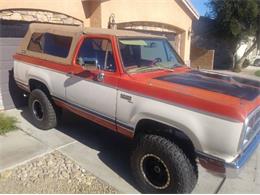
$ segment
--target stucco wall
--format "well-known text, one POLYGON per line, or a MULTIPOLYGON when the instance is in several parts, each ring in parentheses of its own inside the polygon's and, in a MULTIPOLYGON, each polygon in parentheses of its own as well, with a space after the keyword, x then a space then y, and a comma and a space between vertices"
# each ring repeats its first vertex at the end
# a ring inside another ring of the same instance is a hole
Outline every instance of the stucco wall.
POLYGON ((182 56, 185 61, 189 61, 190 55, 190 39, 188 35, 189 30, 191 30, 192 20, 176 1, 170 0, 130 0, 132 1, 126 0, 113 0, 111 1, 105 1, 101 3, 102 27, 107 27, 108 21, 109 16, 113 13, 115 14, 115 19, 117 23, 133 21, 150 21, 163 23, 170 24, 177 27, 182 29, 184 31, 183 35, 182 35, 185 41, 183 47, 185 48, 182 56))
POLYGON ((1 0, 0 3, 0 10, 7 9, 14 9, 18 8, 31 9, 38 9, 45 10, 62 13, 76 18, 81 20, 87 25, 89 24, 89 20, 86 18, 84 10, 82 4, 81 0, 1 0))
POLYGON ((31 22, 35 21, 40 22, 45 22, 63 24, 82 25, 83 22, 82 21, 77 19, 70 16, 65 15, 60 13, 53 12, 44 10, 45 11, 35 10, 30 10, 12 9, 10 10, 0 11, 0 19, 4 20, 8 20, 8 21, 12 20, 19 21, 26 21, 31 22))

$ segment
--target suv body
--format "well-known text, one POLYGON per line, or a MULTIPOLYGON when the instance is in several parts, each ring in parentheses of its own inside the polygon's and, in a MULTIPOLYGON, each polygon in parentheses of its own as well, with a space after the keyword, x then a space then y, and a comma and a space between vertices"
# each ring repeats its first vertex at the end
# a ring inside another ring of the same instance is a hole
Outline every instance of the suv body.
POLYGON ((136 144, 131 160, 132 170, 142 192, 191 192, 197 182, 197 161, 208 170, 227 175, 229 171, 236 172, 243 166, 257 147, 259 142, 260 120, 260 82, 221 74, 210 71, 193 70, 183 65, 182 61, 164 37, 150 35, 129 31, 86 28, 45 24, 31 24, 29 29, 17 52, 14 56, 14 75, 17 85, 30 94, 29 103, 35 125, 40 128, 45 129, 53 128, 57 123, 56 119, 61 113, 61 108, 67 109, 75 113, 134 140, 136 144))

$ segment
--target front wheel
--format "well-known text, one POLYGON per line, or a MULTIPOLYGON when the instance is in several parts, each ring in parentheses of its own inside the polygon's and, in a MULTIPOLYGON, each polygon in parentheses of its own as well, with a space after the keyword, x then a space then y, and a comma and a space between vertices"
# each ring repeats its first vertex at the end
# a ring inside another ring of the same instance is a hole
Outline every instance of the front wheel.
POLYGON ((179 147, 170 141, 162 137, 155 135, 142 135, 138 140, 137 145, 132 155, 131 160, 131 166, 134 177, 138 186, 143 193, 191 193, 197 182, 197 176, 192 165, 190 161, 182 151, 179 147))

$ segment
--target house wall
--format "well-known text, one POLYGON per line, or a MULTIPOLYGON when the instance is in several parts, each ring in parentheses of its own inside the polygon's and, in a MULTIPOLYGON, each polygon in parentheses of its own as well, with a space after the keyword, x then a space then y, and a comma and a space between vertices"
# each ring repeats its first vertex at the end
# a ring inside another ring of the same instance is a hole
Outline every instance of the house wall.
POLYGON ((181 36, 182 42, 180 54, 187 63, 190 59, 190 41, 189 32, 191 29, 192 19, 187 13, 180 5, 178 0, 175 1, 171 0, 151 0, 147 1, 143 0, 113 0, 111 1, 104 1, 101 5, 101 20, 102 18, 101 27, 107 27, 109 18, 112 13, 116 14, 115 15, 115 19, 116 23, 120 23, 132 21, 149 21, 163 23, 172 25, 176 27, 181 32, 181 36))
POLYGON ((89 20, 86 16, 84 10, 83 8, 82 10, 82 4, 81 0, 1 0, 0 5, 0 10, 9 9, 32 9, 45 10, 55 12, 57 12, 71 16, 83 21, 85 25, 89 26, 89 20))

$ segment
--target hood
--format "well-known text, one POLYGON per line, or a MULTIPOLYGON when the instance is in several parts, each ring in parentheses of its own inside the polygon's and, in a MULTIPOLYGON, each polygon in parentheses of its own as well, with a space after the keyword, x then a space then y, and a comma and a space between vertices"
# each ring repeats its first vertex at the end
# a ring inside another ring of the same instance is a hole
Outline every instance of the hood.
POLYGON ((223 75, 218 73, 202 71, 194 70, 181 73, 173 73, 153 78, 154 79, 171 83, 183 85, 187 86, 201 89, 227 95, 242 99, 249 101, 252 101, 257 98, 260 94, 260 81, 251 80, 239 77, 227 75, 223 75))

